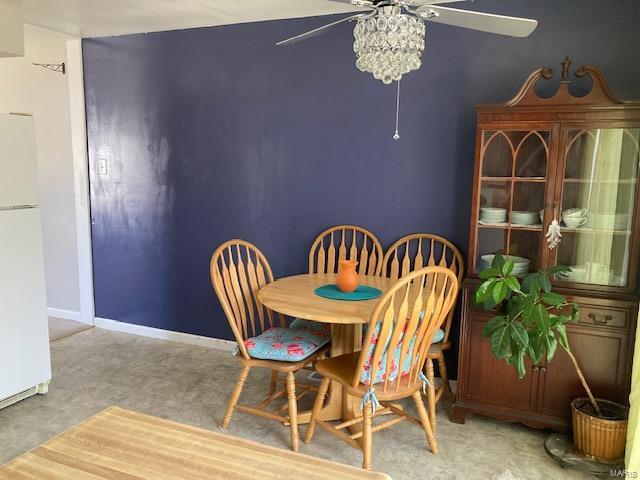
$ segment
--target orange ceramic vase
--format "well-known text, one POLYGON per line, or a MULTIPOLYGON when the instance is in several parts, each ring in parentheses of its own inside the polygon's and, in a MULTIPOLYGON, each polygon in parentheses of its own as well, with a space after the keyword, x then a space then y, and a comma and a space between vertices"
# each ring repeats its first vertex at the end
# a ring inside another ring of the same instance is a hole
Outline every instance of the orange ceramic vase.
POLYGON ((339 271, 336 279, 338 288, 342 291, 347 293, 355 291, 359 283, 358 273, 356 271, 357 261, 349 260, 341 260, 339 264, 339 271))

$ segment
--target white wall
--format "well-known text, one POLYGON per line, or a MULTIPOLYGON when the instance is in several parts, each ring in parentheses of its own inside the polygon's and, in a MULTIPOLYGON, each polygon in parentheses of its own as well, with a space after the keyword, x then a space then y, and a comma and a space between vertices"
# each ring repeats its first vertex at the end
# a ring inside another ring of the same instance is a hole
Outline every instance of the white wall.
POLYGON ((21 5, 19 0, 0 0, 0 57, 6 57, 21 56, 24 54, 23 41, 23 29, 21 5))
POLYGON ((25 57, 0 59, 0 112, 19 112, 32 113, 34 117, 39 170, 40 196, 43 224, 43 234, 48 305, 53 313, 73 317, 80 311, 74 189, 73 155, 70 124, 69 88, 67 76, 32 65, 32 62, 45 63, 61 63, 67 61, 66 42, 70 37, 40 28, 25 25, 25 57))

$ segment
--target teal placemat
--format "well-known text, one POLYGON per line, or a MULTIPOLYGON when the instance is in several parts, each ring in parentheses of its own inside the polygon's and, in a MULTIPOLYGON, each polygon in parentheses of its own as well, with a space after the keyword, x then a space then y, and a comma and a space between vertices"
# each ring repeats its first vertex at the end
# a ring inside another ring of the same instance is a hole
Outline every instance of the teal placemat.
POLYGON ((382 293, 382 291, 376 288, 363 285, 358 286, 354 292, 343 292, 334 284, 328 284, 315 289, 315 294, 322 297, 336 300, 355 301, 359 301, 373 299, 379 297, 382 293))

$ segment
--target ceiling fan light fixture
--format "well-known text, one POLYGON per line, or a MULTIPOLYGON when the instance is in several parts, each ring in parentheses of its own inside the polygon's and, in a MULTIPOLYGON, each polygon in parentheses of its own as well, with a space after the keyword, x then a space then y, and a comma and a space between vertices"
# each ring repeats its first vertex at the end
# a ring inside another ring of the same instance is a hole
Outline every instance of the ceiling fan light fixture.
POLYGON ((386 84, 400 80, 403 75, 420 68, 421 64, 421 56, 425 46, 425 36, 426 28, 423 21, 411 15, 403 14, 401 8, 397 6, 380 7, 375 15, 358 18, 354 33, 354 51, 356 55, 356 67, 363 72, 372 73, 374 77, 386 84))

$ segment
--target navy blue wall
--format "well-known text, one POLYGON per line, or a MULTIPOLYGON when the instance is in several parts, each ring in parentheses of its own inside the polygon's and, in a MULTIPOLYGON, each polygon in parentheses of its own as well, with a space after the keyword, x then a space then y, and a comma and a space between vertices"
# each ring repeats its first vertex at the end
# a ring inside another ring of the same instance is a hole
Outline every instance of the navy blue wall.
POLYGON ((592 63, 604 70, 615 92, 623 98, 640 98, 640 68, 638 63, 640 10, 636 1, 479 0, 464 8, 538 18, 540 28, 528 39, 514 39, 433 24, 429 26, 422 68, 402 80, 401 140, 393 141, 396 90, 355 69, 351 26, 343 26, 323 36, 287 47, 274 47, 276 41, 328 22, 332 17, 280 21, 83 40, 91 187, 96 316, 161 328, 230 339, 230 331, 209 285, 208 263, 212 251, 220 243, 235 236, 252 241, 266 253, 277 277, 305 271, 308 245, 325 226, 351 222, 374 230, 386 247, 399 236, 418 231, 441 233, 466 251, 475 129, 474 104, 511 98, 534 67, 558 64, 568 52, 576 64, 592 63), (107 175, 99 175, 97 165, 102 158, 108 165, 107 175))

